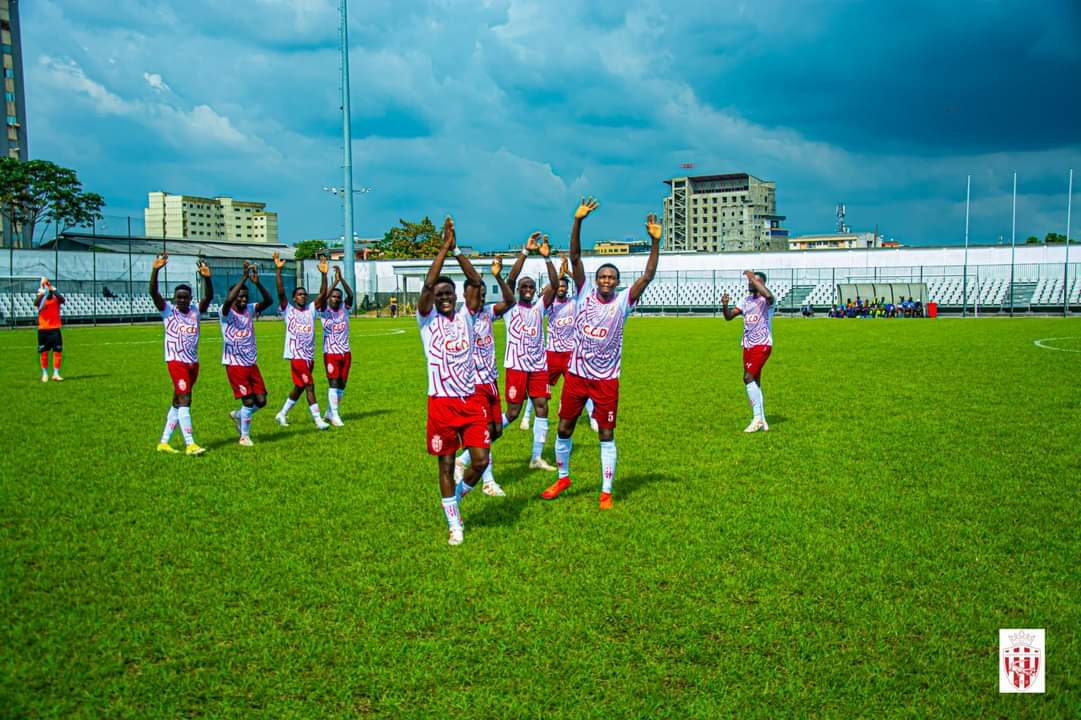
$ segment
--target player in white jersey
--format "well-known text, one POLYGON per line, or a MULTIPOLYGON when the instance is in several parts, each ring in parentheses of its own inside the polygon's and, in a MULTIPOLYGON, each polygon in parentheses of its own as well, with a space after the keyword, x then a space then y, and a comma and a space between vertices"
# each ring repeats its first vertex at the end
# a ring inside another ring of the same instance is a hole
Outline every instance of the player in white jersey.
POLYGON ((256 266, 245 260, 242 273, 237 283, 231 288, 221 309, 219 319, 223 342, 222 360, 235 399, 242 401, 240 408, 229 413, 240 435, 239 444, 248 447, 252 446, 250 430, 253 415, 267 404, 267 392, 263 378, 257 364, 257 350, 254 321, 257 317, 272 306, 273 300, 267 288, 260 282, 256 266), (249 302, 249 293, 246 283, 250 279, 262 295, 259 304, 249 302))
POLYGON ((350 324, 350 313, 354 303, 354 292, 342 274, 340 266, 334 266, 335 278, 328 290, 326 260, 320 260, 320 270, 322 275, 320 293, 315 302, 317 311, 322 322, 324 363, 328 381, 328 407, 325 418, 334 426, 339 427, 344 425, 339 412, 340 402, 345 390, 351 368, 351 348, 349 336, 350 324), (345 297, 338 287, 339 283, 345 288, 345 297))
POLYGON ((749 270, 744 272, 748 282, 748 295, 736 308, 729 308, 730 297, 726 292, 722 297, 722 308, 725 319, 729 321, 740 315, 744 317, 744 331, 742 339, 744 373, 743 378, 753 415, 752 422, 744 429, 747 433, 770 430, 764 415, 764 403, 761 385, 761 372, 772 351, 772 320, 774 313, 774 297, 765 285, 766 274, 749 270))
POLYGON ((513 422, 518 416, 524 403, 532 402, 536 417, 533 430, 533 444, 529 468, 551 471, 555 469, 542 458, 548 430, 548 401, 550 394, 544 338, 544 316, 547 308, 552 304, 558 284, 558 276, 550 257, 551 249, 547 235, 539 245, 537 239, 538 233, 533 233, 522 251, 523 258, 536 249, 545 261, 550 282, 540 294, 540 303, 536 302, 538 294, 535 279, 523 276, 517 283, 517 303, 508 310, 504 318, 506 329, 506 347, 504 365, 506 372, 505 398, 508 406, 502 420, 504 426, 513 422))
POLYGON ((200 259, 196 267, 204 283, 204 292, 197 309, 191 306, 192 289, 187 283, 175 286, 173 301, 169 302, 160 295, 158 285, 158 272, 168 261, 168 253, 162 253, 153 260, 148 292, 161 315, 165 331, 164 350, 165 359, 174 389, 174 393, 164 429, 156 450, 167 453, 178 453, 169 444, 176 425, 180 425, 186 448, 186 455, 200 455, 206 451, 194 442, 191 414, 192 389, 197 380, 199 372, 198 346, 200 334, 200 315, 206 312, 213 297, 210 267, 200 259))
POLYGON ((477 376, 473 338, 473 317, 480 309, 480 292, 467 292, 465 303, 459 307, 454 280, 440 273, 447 255, 453 253, 467 277, 467 290, 478 288, 483 281, 457 248, 453 222, 449 216, 442 227, 443 244, 426 276, 417 304, 416 316, 425 352, 428 378, 427 424, 426 435, 428 453, 437 457, 442 507, 448 525, 450 546, 462 544, 464 531, 459 507, 461 499, 476 486, 488 465, 490 440, 488 406, 476 392, 477 376), (460 446, 466 447, 471 454, 471 463, 460 482, 455 481, 455 453, 460 446))
MULTIPOLYGON (((477 368, 476 393, 487 406, 490 444, 501 438, 503 427, 498 382, 499 373, 496 358, 493 329, 494 321, 501 317, 516 303, 511 286, 501 277, 502 261, 497 256, 490 269, 502 293, 502 302, 486 304, 486 287, 483 281, 478 288, 467 287, 466 297, 467 303, 471 301, 470 293, 479 293, 479 309, 474 316, 473 330, 474 344, 474 360, 477 368)), ((492 454, 489 450, 489 463, 482 476, 482 489, 485 494, 496 497, 501 497, 506 495, 494 478, 492 454)), ((465 450, 457 458, 455 468, 455 479, 458 483, 463 478, 465 469, 471 462, 469 450, 465 450)), ((511 272, 511 277, 516 277, 524 264, 525 255, 520 255, 511 272)), ((462 263, 469 263, 463 257, 462 263)))
POLYGON ((322 418, 316 397, 313 377, 316 309, 315 301, 309 301, 306 289, 300 285, 294 289, 291 302, 287 301, 282 274, 282 270, 286 261, 277 252, 273 252, 276 275, 276 287, 279 307, 285 326, 285 333, 283 357, 290 361, 293 387, 275 418, 281 426, 288 427, 287 417, 289 412, 299 399, 301 394, 305 394, 311 416, 317 429, 324 430, 330 427, 322 418))
POLYGON ((661 225, 654 213, 647 216, 646 228, 652 242, 644 273, 629 287, 617 292, 620 280, 619 270, 612 264, 603 264, 596 272, 593 283, 587 279, 580 255, 580 224, 599 204, 592 198, 585 198, 576 209, 570 244, 570 258, 577 291, 574 344, 560 404, 556 448, 556 456, 559 475, 558 481, 541 494, 546 499, 554 499, 571 485, 569 463, 572 450, 572 437, 578 418, 589 399, 596 403, 591 415, 598 421, 602 472, 602 484, 599 502, 601 510, 612 508, 612 487, 616 469, 617 452, 614 437, 619 395, 619 383, 624 323, 654 277, 658 262, 661 225))

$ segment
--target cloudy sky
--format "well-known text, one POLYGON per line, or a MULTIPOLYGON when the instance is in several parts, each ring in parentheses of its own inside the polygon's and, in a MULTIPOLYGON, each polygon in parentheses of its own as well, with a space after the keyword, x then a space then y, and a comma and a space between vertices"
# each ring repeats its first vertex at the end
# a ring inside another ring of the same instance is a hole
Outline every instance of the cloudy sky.
MULTIPOLYGON (((1081 7, 1077 0, 851 2, 808 0, 686 2, 590 0, 351 0, 350 25, 355 183, 374 188, 356 201, 357 233, 377 237, 398 220, 454 213, 463 243, 504 248, 539 227, 563 244, 575 202, 584 192, 598 196, 603 206, 587 228, 587 240, 641 235, 645 213, 661 209, 665 178, 685 173, 680 163, 694 162, 694 173, 746 172, 778 182, 778 208, 793 234, 832 230, 836 202, 846 202, 854 229, 880 229, 908 244, 949 244, 963 241, 965 175, 973 175, 973 242, 1009 240, 1011 173, 1019 172, 1018 234, 1064 233, 1067 170, 1081 171, 1081 7)), ((321 189, 341 182, 336 0, 35 0, 21 3, 30 154, 76 168, 87 187, 106 196, 109 215, 141 214, 149 190, 266 201, 279 214, 283 242, 341 234, 340 203, 321 189)))

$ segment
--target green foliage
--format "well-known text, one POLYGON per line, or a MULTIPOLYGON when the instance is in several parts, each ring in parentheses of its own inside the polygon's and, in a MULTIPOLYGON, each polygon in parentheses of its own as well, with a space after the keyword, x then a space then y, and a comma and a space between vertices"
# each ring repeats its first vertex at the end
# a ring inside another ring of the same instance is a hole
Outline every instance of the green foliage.
POLYGON ((1066 241, 1065 234, 1061 234, 1052 232, 1049 232, 1045 237, 1045 244, 1064 244, 1066 241))
MULTIPOLYGON (((0 333, 0 385, 6 392, 0 427, 0 710, 2 717, 755 718, 919 718, 1076 717, 1081 703, 1081 572, 1078 524, 1080 416, 1077 393, 1054 391, 1081 377, 1081 352, 1044 351, 1031 341, 1054 336, 1060 349, 1081 350, 1081 319, 774 321, 775 350, 762 379, 771 432, 748 435, 738 320, 630 318, 627 325, 620 393, 615 508, 600 514, 598 440, 583 420, 574 436, 571 490, 557 502, 538 497, 555 474, 528 470, 532 434, 510 424, 494 446, 495 472, 508 498, 473 493, 464 500, 465 545, 448 548, 433 459, 425 452, 426 368, 415 321, 353 321, 353 376, 341 405, 346 427, 317 433, 302 403, 284 429, 272 419, 291 384, 281 321, 256 324, 270 405, 253 419, 253 448, 240 447, 228 411, 238 408, 219 363, 219 323, 204 321, 192 415, 203 458, 154 453, 173 391, 161 356, 161 326, 65 328, 64 383, 40 384, 33 329, 0 333), (998 695, 998 627, 1046 627, 1052 656, 1046 696, 998 695)), ((323 402, 327 381, 318 373, 317 396, 323 402)), ((552 463, 553 419, 544 456, 552 463)))
POLYGON ((1 157, 0 162, 0 212, 19 230, 27 229, 31 239, 37 224, 43 220, 55 224, 57 233, 74 226, 86 226, 102 218, 101 209, 105 203, 102 195, 84 191, 75 171, 44 160, 31 160, 23 162, 11 157, 1 157))
POLYGON ((327 243, 323 240, 305 240, 295 244, 295 258, 298 260, 313 258, 322 253, 328 249, 327 243))
POLYGON ((1026 239, 1025 243, 1028 244, 1040 244, 1040 241, 1038 237, 1034 236, 1030 236, 1026 239))
POLYGON ((401 227, 394 227, 386 232, 383 239, 373 244, 373 250, 377 251, 382 258, 421 258, 434 257, 438 252, 442 244, 440 231, 426 215, 420 223, 413 223, 403 219, 399 221, 401 227))

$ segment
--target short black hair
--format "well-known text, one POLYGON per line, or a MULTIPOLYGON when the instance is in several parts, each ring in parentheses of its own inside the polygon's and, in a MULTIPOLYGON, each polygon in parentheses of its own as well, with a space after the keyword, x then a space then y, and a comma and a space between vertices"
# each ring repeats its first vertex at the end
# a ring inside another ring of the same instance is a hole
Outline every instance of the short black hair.
POLYGON ((595 273, 595 278, 599 276, 600 271, 606 268, 610 268, 616 272, 617 278, 617 282, 620 278, 620 273, 619 268, 615 265, 611 263, 605 263, 598 267, 595 273))
POLYGON ((189 294, 193 294, 192 288, 186 284, 180 284, 174 287, 174 294, 181 290, 186 290, 189 294))
POLYGON ((436 279, 432 286, 433 291, 436 285, 447 283, 451 285, 456 288, 456 284, 454 280, 450 277, 445 275, 439 275, 436 279))
POLYGON ((533 277, 528 276, 524 276, 519 278, 516 284, 516 287, 521 287, 522 283, 527 281, 533 283, 534 287, 536 287, 536 282, 533 277))
POLYGON ((766 283, 767 279, 767 277, 765 273, 758 271, 757 271, 753 273, 756 276, 764 283, 766 283))
POLYGON ((307 294, 306 288, 303 286, 296 286, 292 294, 294 297, 299 291, 303 291, 307 294))

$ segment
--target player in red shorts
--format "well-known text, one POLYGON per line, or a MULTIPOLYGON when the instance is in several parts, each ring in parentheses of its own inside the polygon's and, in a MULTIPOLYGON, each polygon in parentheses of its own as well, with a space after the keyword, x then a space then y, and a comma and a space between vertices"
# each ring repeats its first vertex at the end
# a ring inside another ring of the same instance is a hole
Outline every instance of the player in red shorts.
POLYGON ((241 401, 240 408, 229 413, 240 435, 239 444, 248 447, 253 445, 250 435, 251 422, 255 413, 267 404, 267 392, 263 378, 257 364, 257 350, 254 320, 274 303, 266 287, 261 284, 256 266, 245 261, 242 275, 236 284, 229 292, 221 308, 219 320, 223 340, 222 361, 235 398, 241 401), (254 283, 262 296, 258 304, 249 302, 248 280, 254 283))
POLYGON ((488 406, 476 392, 477 370, 474 357, 473 316, 480 308, 480 293, 469 292, 465 305, 459 305, 454 281, 441 273, 447 254, 454 254, 467 278, 467 287, 477 288, 482 282, 480 276, 463 258, 457 249, 453 221, 448 216, 443 227, 443 243, 426 276, 417 304, 416 316, 425 353, 428 379, 428 406, 426 440, 428 453, 437 457, 442 506, 449 530, 449 545, 462 544, 464 530, 460 513, 460 501, 480 480, 489 460, 490 432, 488 426, 488 406), (462 482, 454 482, 455 453, 460 446, 467 447, 471 456, 471 465, 465 470, 462 482))
POLYGON ((531 402, 536 415, 533 430, 533 445, 529 467, 533 469, 554 470, 542 457, 548 429, 548 401, 550 397, 544 337, 544 313, 552 303, 558 284, 558 276, 550 257, 551 248, 546 235, 538 246, 537 239, 538 233, 533 233, 522 251, 522 258, 537 249, 545 261, 550 282, 541 293, 541 303, 534 302, 538 294, 535 279, 523 276, 517 283, 517 302, 505 313, 506 345, 504 366, 506 370, 505 396, 507 408, 502 420, 504 426, 513 422, 518 416, 524 403, 531 402))
POLYGON ((729 308, 730 298, 726 292, 722 297, 722 308, 725 319, 729 321, 740 315, 744 316, 744 332, 742 338, 744 374, 743 378, 753 415, 752 421, 744 431, 748 433, 770 430, 764 415, 764 402, 761 387, 761 372, 772 351, 772 321, 774 313, 774 297, 765 285, 766 274, 749 270, 744 273, 748 281, 748 296, 735 308, 729 308))
POLYGON ((326 431, 330 426, 321 416, 314 388, 314 343, 316 310, 314 301, 309 302, 306 288, 299 286, 294 289, 291 303, 287 301, 282 274, 285 262, 276 251, 273 255, 276 272, 276 287, 279 305, 285 326, 285 335, 283 357, 290 361, 293 387, 275 418, 281 426, 288 427, 287 417, 289 412, 299 399, 301 394, 305 394, 311 416, 317 429, 326 431))
MULTIPOLYGON (((469 305, 479 304, 480 308, 473 316, 474 360, 477 370, 476 393, 488 407, 488 417, 490 442, 493 443, 502 436, 502 410, 499 393, 498 381, 499 377, 494 340, 493 325, 515 302, 511 286, 501 277, 502 261, 497 257, 492 264, 491 271, 502 292, 502 302, 486 304, 486 288, 483 282, 478 287, 466 286, 466 300, 469 305), (479 293, 479 303, 471 296, 479 293)), ((494 478, 492 454, 489 450, 489 463, 482 476, 482 489, 485 494, 496 497, 501 497, 506 495, 494 478)), ((457 458, 455 468, 455 481, 460 483, 466 467, 471 463, 469 450, 465 450, 457 458)), ((525 256, 521 255, 512 270, 512 276, 517 276, 524 264, 525 256)), ((462 256, 459 261, 464 265, 470 262, 462 256)))
POLYGON ((619 291, 620 271, 612 264, 603 264, 596 272, 593 283, 587 280, 580 253, 580 224, 598 205, 593 198, 585 198, 576 209, 570 244, 570 259, 577 291, 574 344, 560 404, 556 446, 556 456, 559 475, 558 481, 541 494, 546 499, 554 499, 571 485, 569 463, 572 450, 572 437, 578 419, 588 400, 593 400, 595 405, 592 415, 598 421, 602 472, 600 509, 612 508, 612 486, 616 469, 617 452, 614 437, 619 395, 619 383, 624 323, 656 273, 662 227, 654 214, 647 216, 646 229, 653 242, 644 272, 629 288, 619 291))
POLYGON ((352 360, 349 335, 350 327, 350 314, 354 301, 354 292, 342 275, 340 266, 334 266, 335 278, 328 291, 327 282, 327 262, 321 258, 320 269, 322 275, 320 293, 315 302, 317 312, 322 322, 324 340, 323 344, 324 364, 328 380, 328 408, 325 416, 332 426, 340 427, 344 425, 339 412, 340 402, 347 384, 352 360), (340 283, 345 289, 344 300, 342 290, 337 288, 340 283))
POLYGON ((175 286, 173 302, 166 301, 158 291, 158 272, 168 263, 168 253, 162 253, 153 260, 149 286, 149 293, 155 306, 160 311, 165 331, 164 340, 165 361, 174 387, 172 402, 161 438, 157 448, 158 452, 177 453, 169 444, 176 425, 180 425, 186 448, 186 455, 200 455, 206 451, 194 442, 191 413, 192 390, 199 373, 198 347, 200 335, 200 316, 207 311, 213 296, 210 268, 205 262, 199 261, 197 268, 204 281, 204 292, 197 309, 192 307, 192 288, 185 284, 175 286))

